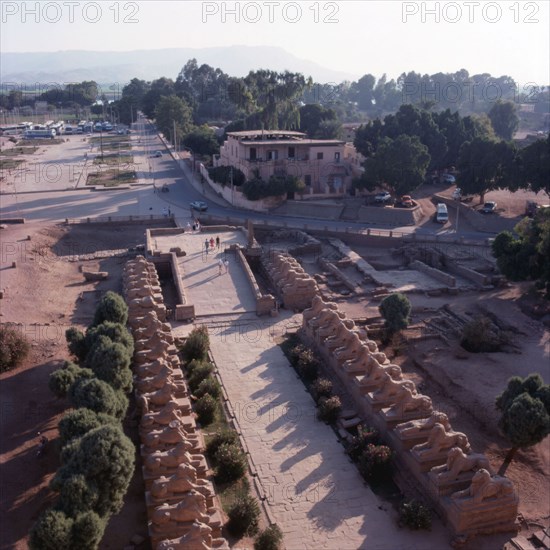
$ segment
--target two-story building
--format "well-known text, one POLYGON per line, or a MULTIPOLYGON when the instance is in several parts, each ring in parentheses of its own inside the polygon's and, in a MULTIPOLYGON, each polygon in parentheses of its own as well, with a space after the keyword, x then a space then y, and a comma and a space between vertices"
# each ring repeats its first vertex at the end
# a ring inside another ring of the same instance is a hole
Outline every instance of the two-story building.
POLYGON ((214 166, 232 166, 241 170, 244 174, 247 180, 258 176, 267 181, 273 175, 281 177, 291 175, 298 177, 305 185, 304 195, 340 195, 349 190, 356 167, 350 161, 350 144, 340 140, 308 139, 305 133, 293 131, 263 130, 229 132, 226 140, 220 150, 220 155, 214 158, 214 166))

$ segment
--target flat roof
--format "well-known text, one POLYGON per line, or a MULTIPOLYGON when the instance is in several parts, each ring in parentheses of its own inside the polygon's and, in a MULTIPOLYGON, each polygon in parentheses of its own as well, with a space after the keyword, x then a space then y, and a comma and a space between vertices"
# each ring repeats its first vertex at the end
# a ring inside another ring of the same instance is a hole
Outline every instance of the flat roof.
POLYGON ((295 131, 275 130, 264 130, 261 129, 257 130, 251 130, 232 132, 227 133, 228 136, 241 137, 252 137, 259 136, 276 135, 297 136, 297 137, 307 135, 304 133, 295 131))
POLYGON ((240 144, 244 146, 271 145, 287 145, 294 146, 298 145, 313 146, 322 146, 341 145, 345 145, 345 142, 340 140, 327 140, 313 139, 291 140, 286 140, 283 139, 279 140, 264 140, 244 141, 240 141, 240 144))

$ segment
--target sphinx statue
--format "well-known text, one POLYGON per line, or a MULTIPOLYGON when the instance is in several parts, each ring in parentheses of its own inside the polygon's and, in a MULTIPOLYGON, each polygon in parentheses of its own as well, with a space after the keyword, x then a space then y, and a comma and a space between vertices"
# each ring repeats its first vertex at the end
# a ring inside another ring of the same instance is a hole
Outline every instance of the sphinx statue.
POLYGON ((414 446, 412 450, 422 459, 428 459, 436 457, 441 453, 450 449, 455 446, 459 447, 466 452, 470 452, 470 445, 467 436, 460 432, 451 431, 447 432, 442 424, 435 423, 430 431, 427 442, 414 446))
POLYGON ((206 506, 205 497, 196 491, 192 490, 185 494, 180 502, 173 504, 164 504, 155 508, 151 516, 151 521, 154 527, 158 528, 170 524, 175 527, 177 523, 199 521, 203 523, 208 523, 209 519, 206 506))
MULTIPOLYGON (((155 550, 209 550, 213 549, 212 530, 207 524, 195 520, 187 533, 179 538, 161 541, 157 546, 155 550)), ((224 546, 216 546, 217 549, 222 550, 229 549, 228 545, 224 546)))
POLYGON ((445 465, 439 466, 432 468, 431 472, 437 475, 438 481, 451 481, 456 480, 461 473, 477 471, 477 470, 484 469, 491 473, 491 469, 489 461, 486 456, 480 453, 465 453, 460 447, 452 447, 447 454, 447 461, 445 465))
POLYGON ((183 442, 165 451, 155 451, 144 458, 144 465, 147 471, 152 474, 159 473, 166 470, 172 470, 176 468, 183 462, 190 464, 200 470, 204 470, 204 457, 201 455, 191 455, 189 452, 189 444, 183 442))
POLYGON ((478 504, 490 499, 496 499, 514 494, 514 488, 512 482, 507 478, 499 476, 492 476, 488 470, 484 469, 479 469, 473 477, 469 488, 461 491, 456 492, 451 495, 451 499, 471 499, 474 504, 478 504))
POLYGON ((213 494, 210 488, 210 482, 203 479, 197 479, 197 470, 190 464, 182 463, 177 468, 175 473, 169 477, 162 476, 152 482, 150 493, 155 501, 160 501, 164 502, 170 495, 174 496, 191 491, 195 491, 201 493, 207 498, 213 499, 213 494))
POLYGON ((192 441, 189 437, 189 435, 185 430, 182 423, 178 420, 174 420, 169 423, 169 425, 159 430, 152 430, 142 435, 142 442, 146 447, 156 449, 162 446, 172 446, 182 443, 189 451, 197 448, 198 444, 197 440, 192 441))
POLYGON ((178 421, 182 422, 185 418, 181 405, 176 399, 170 399, 158 412, 148 412, 142 416, 141 423, 142 430, 151 429, 154 425, 163 426, 169 425, 173 421, 178 421))
POLYGON ((432 408, 432 401, 430 397, 417 393, 416 389, 411 389, 410 387, 402 386, 398 392, 394 397, 394 402, 389 409, 389 414, 403 414, 413 412, 431 412, 432 408))
POLYGON ((373 401, 381 401, 392 400, 403 391, 403 387, 408 388, 412 391, 416 392, 416 388, 414 382, 407 380, 395 380, 391 375, 387 368, 386 368, 381 376, 382 381, 380 387, 373 392, 373 401))
POLYGON ((446 414, 438 411, 432 411, 431 415, 427 418, 415 420, 400 424, 395 427, 395 431, 402 437, 409 437, 414 436, 423 432, 429 432, 437 422, 442 425, 447 433, 452 430, 450 423, 446 414))

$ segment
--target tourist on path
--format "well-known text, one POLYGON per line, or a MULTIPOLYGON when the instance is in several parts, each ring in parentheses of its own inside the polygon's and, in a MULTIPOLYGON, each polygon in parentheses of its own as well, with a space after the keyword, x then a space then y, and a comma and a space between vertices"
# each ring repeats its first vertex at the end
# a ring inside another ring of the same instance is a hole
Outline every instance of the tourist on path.
POLYGON ((209 244, 208 239, 205 239, 205 249, 207 256, 208 254, 209 244))
POLYGON ((223 261, 221 259, 219 259, 218 264, 219 271, 219 275, 223 274, 222 273, 222 271, 223 261))
POLYGON ((229 265, 229 261, 230 260, 226 259, 224 261, 225 268, 225 272, 228 273, 229 265))
POLYGON ((213 250, 214 248, 215 242, 213 237, 211 237, 210 242, 210 246, 213 250))
POLYGON ((220 248, 220 239, 218 235, 216 238, 216 244, 218 251, 220 248))

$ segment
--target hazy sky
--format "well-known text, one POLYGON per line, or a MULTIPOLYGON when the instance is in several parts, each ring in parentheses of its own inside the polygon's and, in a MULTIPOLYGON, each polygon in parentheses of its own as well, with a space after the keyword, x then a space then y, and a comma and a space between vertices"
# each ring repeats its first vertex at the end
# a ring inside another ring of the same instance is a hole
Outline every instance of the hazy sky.
POLYGON ((371 73, 378 77, 385 72, 392 78, 410 69, 423 73, 450 72, 464 68, 471 73, 488 72, 495 76, 510 75, 520 83, 550 84, 549 0, 427 2, 391 0, 383 1, 289 2, 282 0, 249 2, 141 1, 136 2, 122 1, 81 2, 64 0, 43 2, 30 1, 20 2, 1 0, 2 11, 0 48, 2 52, 18 52, 72 50, 123 50, 240 45, 275 45, 283 47, 297 56, 315 61, 325 66, 358 75, 371 73))

